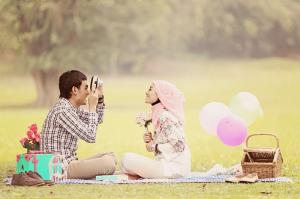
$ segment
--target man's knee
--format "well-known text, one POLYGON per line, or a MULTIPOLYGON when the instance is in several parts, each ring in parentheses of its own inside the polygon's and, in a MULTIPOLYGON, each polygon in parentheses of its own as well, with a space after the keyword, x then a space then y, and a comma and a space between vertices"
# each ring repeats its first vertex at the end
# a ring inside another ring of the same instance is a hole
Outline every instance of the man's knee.
POLYGON ((116 158, 114 156, 108 155, 103 156, 101 159, 104 161, 101 164, 102 167, 105 167, 103 168, 104 170, 104 174, 105 174, 109 175, 114 173, 116 169, 116 158))

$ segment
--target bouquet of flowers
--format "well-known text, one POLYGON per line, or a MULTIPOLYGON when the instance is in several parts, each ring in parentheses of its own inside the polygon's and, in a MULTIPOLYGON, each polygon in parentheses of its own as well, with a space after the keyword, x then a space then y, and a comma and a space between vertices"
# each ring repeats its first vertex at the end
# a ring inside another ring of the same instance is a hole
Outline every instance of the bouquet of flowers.
POLYGON ((31 124, 28 128, 27 133, 27 137, 25 137, 20 140, 20 142, 23 147, 27 149, 27 153, 28 152, 31 150, 40 150, 40 133, 38 133, 38 129, 36 124, 31 124))
POLYGON ((147 130, 148 128, 148 126, 151 122, 151 115, 144 113, 139 113, 136 118, 136 123, 140 126, 142 127, 143 125, 147 130))

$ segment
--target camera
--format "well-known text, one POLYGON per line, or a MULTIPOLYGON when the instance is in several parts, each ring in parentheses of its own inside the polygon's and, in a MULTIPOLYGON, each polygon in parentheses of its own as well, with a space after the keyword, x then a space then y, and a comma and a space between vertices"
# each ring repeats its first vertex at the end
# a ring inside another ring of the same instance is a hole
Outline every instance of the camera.
POLYGON ((92 76, 90 84, 90 90, 94 92, 97 88, 103 84, 103 82, 98 76, 94 75, 95 76, 92 76))

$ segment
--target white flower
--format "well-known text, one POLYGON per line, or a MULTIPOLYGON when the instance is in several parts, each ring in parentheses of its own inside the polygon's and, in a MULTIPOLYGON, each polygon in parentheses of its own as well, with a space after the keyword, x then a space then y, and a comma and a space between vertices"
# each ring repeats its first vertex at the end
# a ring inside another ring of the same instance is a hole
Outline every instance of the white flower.
POLYGON ((141 113, 139 113, 136 118, 136 122, 139 126, 143 127, 141 126, 147 127, 149 123, 151 120, 151 115, 149 114, 147 114, 143 112, 141 113))

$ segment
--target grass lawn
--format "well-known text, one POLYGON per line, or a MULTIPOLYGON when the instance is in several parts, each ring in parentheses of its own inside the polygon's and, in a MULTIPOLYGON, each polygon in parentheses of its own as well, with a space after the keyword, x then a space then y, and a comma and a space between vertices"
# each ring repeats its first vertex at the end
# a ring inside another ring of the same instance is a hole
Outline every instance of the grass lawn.
MULTIPOLYGON (((300 104, 300 62, 273 58, 273 59, 233 61, 228 60, 208 61, 190 57, 180 62, 172 61, 166 61, 160 64, 153 64, 154 71, 161 67, 164 74, 127 77, 104 77, 105 89, 105 97, 107 106, 104 122, 98 129, 97 140, 95 144, 80 143, 79 150, 79 157, 86 157, 102 151, 114 151, 120 159, 125 152, 136 152, 151 157, 144 149, 142 138, 143 129, 135 125, 135 117, 138 112, 149 110, 149 107, 144 104, 144 94, 152 79, 165 79, 174 83, 184 92, 186 100, 185 108, 186 120, 185 128, 187 138, 192 154, 192 171, 206 171, 217 163, 229 166, 235 164, 241 160, 243 146, 235 147, 229 147, 222 144, 216 137, 206 134, 201 128, 198 115, 201 108, 206 104, 213 101, 220 101, 227 104, 232 96, 241 91, 249 91, 256 95, 261 102, 265 115, 248 128, 249 132, 273 132, 278 135, 284 160, 283 174, 294 179, 294 183, 258 183, 250 185, 240 184, 162 184, 101 186, 89 185, 57 185, 50 187, 31 188, 27 187, 11 187, 0 183, 0 198, 23 198, 29 195, 33 197, 50 198, 70 197, 75 198, 194 198, 202 197, 207 198, 263 198, 267 197, 278 198, 297 198, 300 190, 300 159, 297 150, 300 143, 300 114, 299 110, 300 104)), ((26 152, 17 141, 25 135, 26 127, 32 123, 37 123, 40 129, 49 109, 13 108, 13 105, 29 104, 36 98, 35 87, 29 76, 13 75, 1 69, 0 87, 1 91, 0 107, 7 106, 11 108, 0 108, 0 176, 1 180, 7 175, 15 172, 15 154, 26 152)), ((274 146, 274 142, 269 139, 259 139, 251 144, 274 146)))

